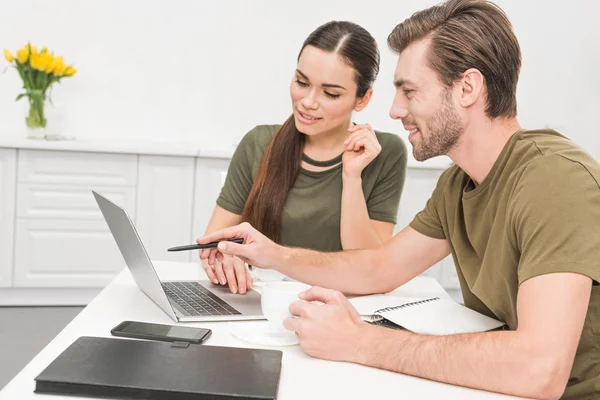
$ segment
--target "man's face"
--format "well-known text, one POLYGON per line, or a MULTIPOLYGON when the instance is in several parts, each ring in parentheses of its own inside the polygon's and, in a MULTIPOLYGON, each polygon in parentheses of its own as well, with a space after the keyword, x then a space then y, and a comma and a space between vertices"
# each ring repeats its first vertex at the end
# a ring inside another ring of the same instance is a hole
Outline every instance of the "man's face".
POLYGON ((427 59, 429 40, 421 40, 411 44, 400 54, 394 76, 394 83, 396 87, 396 92, 390 114, 393 119, 400 119, 409 134, 408 139, 413 147, 413 157, 420 162, 440 155, 446 155, 456 147, 464 129, 460 116, 455 108, 452 88, 448 88, 440 82, 436 72, 430 68, 427 59))

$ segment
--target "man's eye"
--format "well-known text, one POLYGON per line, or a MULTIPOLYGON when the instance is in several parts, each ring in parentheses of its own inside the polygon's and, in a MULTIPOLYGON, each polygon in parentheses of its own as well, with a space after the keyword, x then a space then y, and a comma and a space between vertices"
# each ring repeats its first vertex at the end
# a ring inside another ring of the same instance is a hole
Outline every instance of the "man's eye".
POLYGON ((403 92, 405 95, 405 96, 409 97, 408 96, 414 91, 409 89, 404 89, 403 92))

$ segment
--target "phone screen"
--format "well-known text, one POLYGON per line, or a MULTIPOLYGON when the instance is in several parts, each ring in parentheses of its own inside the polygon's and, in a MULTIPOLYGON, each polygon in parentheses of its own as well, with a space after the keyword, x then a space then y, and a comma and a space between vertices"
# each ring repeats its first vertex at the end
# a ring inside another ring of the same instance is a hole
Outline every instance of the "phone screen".
POLYGON ((139 334, 170 338, 187 339, 200 339, 210 330, 206 329, 180 326, 136 322, 135 321, 123 325, 119 329, 120 332, 135 334, 139 334))

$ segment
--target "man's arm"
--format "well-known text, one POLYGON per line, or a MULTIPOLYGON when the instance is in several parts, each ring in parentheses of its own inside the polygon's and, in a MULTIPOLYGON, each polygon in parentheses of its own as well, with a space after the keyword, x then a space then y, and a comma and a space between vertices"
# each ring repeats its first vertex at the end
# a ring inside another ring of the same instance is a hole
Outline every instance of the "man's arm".
POLYGON ((230 242, 221 242, 217 248, 221 253, 237 256, 253 266, 278 270, 288 276, 305 283, 335 289, 345 293, 361 294, 389 292, 416 276, 449 254, 450 250, 447 240, 430 238, 409 227, 405 228, 384 245, 376 249, 324 253, 300 248, 285 248, 274 243, 246 223, 222 230, 196 240, 199 244, 213 241, 220 241, 231 238, 244 238, 244 245, 230 242))
POLYGON ((520 286, 517 303, 519 326, 516 331, 503 331, 445 336, 430 336, 392 330, 368 325, 364 327, 364 340, 357 347, 362 349, 355 357, 355 362, 447 383, 526 397, 555 399, 560 397, 564 391, 570 374, 589 304, 592 282, 588 276, 571 273, 555 273, 531 278, 520 286))

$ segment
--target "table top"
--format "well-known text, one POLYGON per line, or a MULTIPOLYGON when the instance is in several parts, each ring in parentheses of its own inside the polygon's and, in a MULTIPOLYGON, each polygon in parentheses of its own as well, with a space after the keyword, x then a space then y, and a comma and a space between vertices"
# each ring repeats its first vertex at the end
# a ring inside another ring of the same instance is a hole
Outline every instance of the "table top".
MULTIPOLYGON (((278 399, 325 399, 338 398, 351 399, 397 397, 407 398, 482 399, 507 399, 513 397, 450 385, 369 367, 348 363, 319 360, 306 355, 299 346, 275 347, 258 346, 239 340, 231 334, 232 324, 246 324, 257 323, 250 321, 234 321, 236 322, 185 323, 185 325, 209 328, 214 332, 204 345, 276 349, 284 351, 278 399)), ((91 336, 110 337, 110 330, 124 320, 136 320, 166 324, 176 324, 173 320, 157 306, 136 286, 129 272, 126 268, 0 392, 0 399, 58 399, 73 400, 74 396, 39 395, 33 392, 35 384, 34 378, 79 336, 91 336)), ((161 280, 186 280, 205 279, 204 271, 197 263, 158 262, 154 263, 161 280)), ((418 277, 394 291, 399 295, 414 297, 429 296, 450 297, 436 280, 429 277, 418 277)))

